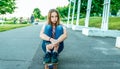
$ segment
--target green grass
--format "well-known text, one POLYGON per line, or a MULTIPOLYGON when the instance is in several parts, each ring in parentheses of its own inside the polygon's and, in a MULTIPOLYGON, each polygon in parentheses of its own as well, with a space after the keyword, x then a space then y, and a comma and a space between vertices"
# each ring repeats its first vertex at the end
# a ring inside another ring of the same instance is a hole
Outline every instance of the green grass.
POLYGON ((112 17, 111 19, 110 17, 109 29, 120 30, 120 17, 112 17))
POLYGON ((2 24, 4 25, 0 25, 0 32, 1 32, 9 30, 18 28, 23 27, 30 26, 30 24, 2 24))
MULTIPOLYGON (((110 30, 120 30, 120 17, 110 17, 109 20, 109 24, 108 25, 110 30)), ((101 28, 102 18, 103 17, 90 17, 89 23, 89 27, 92 27, 101 28)), ((79 25, 84 26, 85 25, 84 22, 85 18, 81 18, 79 21, 79 25)), ((74 25, 76 22, 76 20, 74 20, 74 25)), ((66 21, 66 23, 67 23, 67 22, 66 21)))

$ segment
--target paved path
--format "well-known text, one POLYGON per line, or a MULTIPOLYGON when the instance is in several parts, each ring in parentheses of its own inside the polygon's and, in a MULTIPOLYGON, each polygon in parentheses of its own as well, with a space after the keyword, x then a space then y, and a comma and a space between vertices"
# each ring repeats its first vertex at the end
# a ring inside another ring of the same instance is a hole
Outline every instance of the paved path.
POLYGON ((32 59, 34 55, 35 54, 38 47, 39 41, 40 43, 39 35, 39 31, 41 27, 39 26, 30 26, 28 27, 20 28, 4 32, 0 32, 0 69, 28 69, 28 68, 32 61, 32 59))
MULTIPOLYGON (((65 41, 65 46, 63 51, 60 55, 59 58, 59 62, 58 69, 119 69, 120 67, 120 49, 115 48, 115 38, 101 37, 89 37, 82 35, 80 31, 72 31, 71 29, 67 29, 68 33, 68 37, 65 41)), ((43 69, 44 67, 44 65, 42 63, 44 53, 43 52, 40 45, 41 45, 41 39, 39 39, 39 32, 41 28, 41 25, 36 25, 32 26, 16 29, 0 33, 0 69, 43 69)))

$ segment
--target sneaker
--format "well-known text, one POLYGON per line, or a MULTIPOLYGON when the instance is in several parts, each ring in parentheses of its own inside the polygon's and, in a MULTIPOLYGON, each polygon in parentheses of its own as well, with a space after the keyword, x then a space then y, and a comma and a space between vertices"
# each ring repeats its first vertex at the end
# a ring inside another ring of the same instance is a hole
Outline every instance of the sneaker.
POLYGON ((52 53, 48 52, 45 54, 44 61, 46 63, 50 63, 51 61, 51 54, 52 53))
POLYGON ((52 63, 57 63, 58 61, 58 53, 57 52, 53 52, 51 60, 52 63))

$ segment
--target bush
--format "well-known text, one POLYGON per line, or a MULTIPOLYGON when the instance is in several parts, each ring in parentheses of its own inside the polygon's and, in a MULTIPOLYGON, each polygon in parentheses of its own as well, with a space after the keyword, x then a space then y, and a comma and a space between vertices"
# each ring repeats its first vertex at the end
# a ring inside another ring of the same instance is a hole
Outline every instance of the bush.
POLYGON ((20 23, 22 24, 27 24, 28 22, 27 21, 23 21, 23 22, 20 23))
POLYGON ((6 21, 5 24, 14 24, 14 22, 12 21, 6 21))

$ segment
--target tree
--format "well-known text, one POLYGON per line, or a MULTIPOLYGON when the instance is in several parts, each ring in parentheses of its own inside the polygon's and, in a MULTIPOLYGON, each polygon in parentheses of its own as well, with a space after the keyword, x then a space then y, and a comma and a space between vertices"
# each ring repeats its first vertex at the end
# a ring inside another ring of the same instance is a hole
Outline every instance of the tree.
MULTIPOLYGON (((96 15, 97 16, 102 13, 103 5, 103 1, 105 0, 92 0, 91 11, 91 16, 94 16, 95 13, 96 15)), ((81 10, 80 11, 80 15, 81 17, 85 17, 87 7, 88 1, 89 0, 81 0, 81 4, 80 8, 81 10)), ((78 0, 76 0, 75 14, 77 14, 77 12, 78 0)), ((71 5, 72 3, 72 7, 74 3, 72 1, 71 5)))
MULTIPOLYGON (((95 16, 93 15, 98 16, 100 15, 98 14, 102 14, 103 10, 103 8, 104 0, 92 0, 91 11, 91 16, 95 16)), ((118 0, 111 0, 110 10, 111 14, 116 15, 116 14, 120 8, 120 1, 118 0)), ((86 13, 87 5, 88 0, 81 0, 81 12, 80 10, 81 14, 85 14, 86 13)), ((78 3, 77 5, 78 0, 76 0, 76 6, 75 11, 78 11, 77 10, 78 3)), ((72 5, 73 7, 73 2, 71 3, 72 5)), ((69 1, 71 0, 67 0, 69 1)), ((75 12, 75 13, 76 13, 77 12, 75 12)))
POLYGON ((33 12, 34 17, 40 19, 40 18, 42 15, 41 14, 41 10, 40 12, 39 8, 35 8, 33 12))
POLYGON ((110 6, 111 9, 110 10, 112 15, 116 15, 117 13, 120 9, 120 1, 118 0, 111 0, 111 8, 110 6))
POLYGON ((13 13, 16 7, 15 6, 15 0, 0 0, 0 14, 2 14, 11 13, 9 14, 13 13))
POLYGON ((68 8, 70 7, 67 6, 63 6, 65 7, 59 7, 55 8, 59 11, 60 15, 60 17, 64 18, 67 17, 68 13, 68 8))

